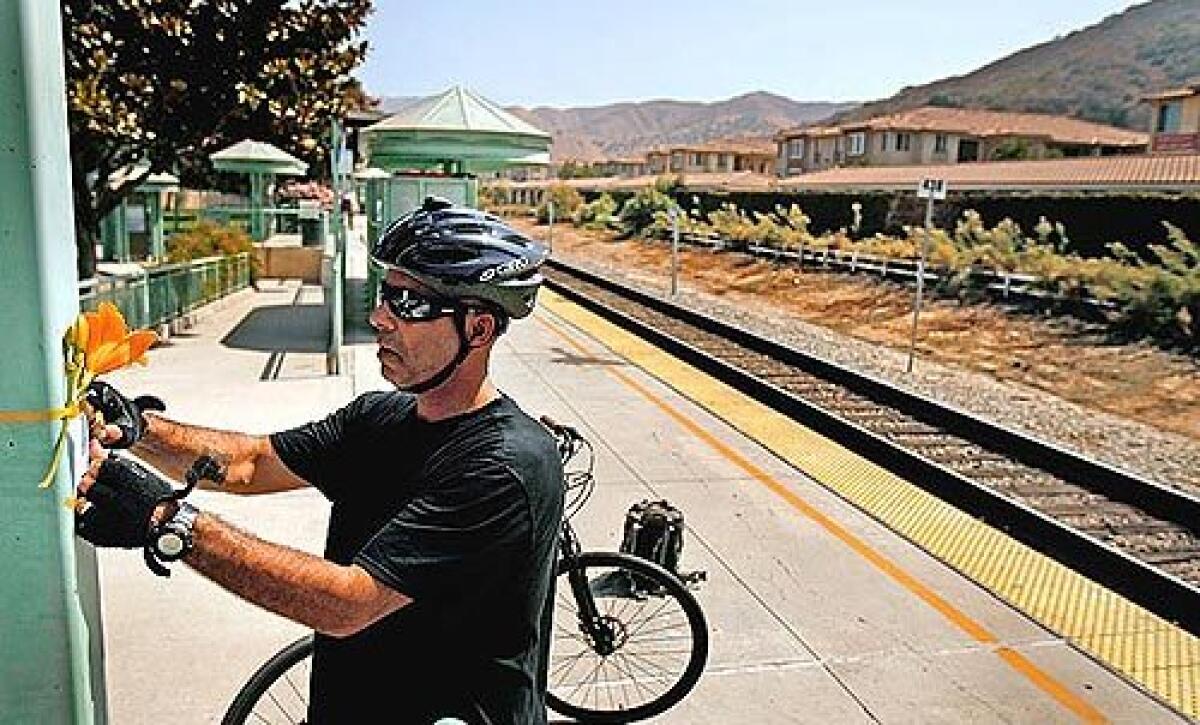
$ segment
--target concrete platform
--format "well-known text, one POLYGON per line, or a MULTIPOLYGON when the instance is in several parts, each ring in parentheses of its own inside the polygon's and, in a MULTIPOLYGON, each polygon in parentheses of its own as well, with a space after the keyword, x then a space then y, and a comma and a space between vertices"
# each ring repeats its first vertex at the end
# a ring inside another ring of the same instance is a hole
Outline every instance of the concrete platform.
MULTIPOLYGON (((575 522, 586 548, 616 549, 626 508, 642 498, 666 497, 685 511, 690 525, 682 567, 708 572, 697 594, 709 619, 712 647, 708 669, 692 695, 656 723, 1050 722, 1089 721, 1168 723, 1184 720, 1167 707, 905 540, 688 400, 605 348, 561 317, 542 310, 531 320, 515 323, 496 350, 495 375, 500 387, 531 412, 548 414, 583 429, 597 447, 597 491, 575 522), (781 491, 810 507, 801 511, 781 491)), ((324 376, 319 289, 291 283, 265 283, 261 292, 243 292, 202 316, 199 325, 151 352, 151 365, 111 376, 128 393, 154 392, 164 398, 173 417, 204 425, 265 432, 317 418, 365 390, 384 388, 371 343, 346 347, 344 376, 324 376)), ((101 560, 110 721, 119 725, 216 722, 234 693, 257 664, 302 631, 300 627, 242 602, 181 566, 168 581, 151 576, 136 553, 104 551, 101 560)), ((319 552, 328 506, 316 492, 295 492, 249 499, 200 493, 195 502, 268 539, 319 552)))

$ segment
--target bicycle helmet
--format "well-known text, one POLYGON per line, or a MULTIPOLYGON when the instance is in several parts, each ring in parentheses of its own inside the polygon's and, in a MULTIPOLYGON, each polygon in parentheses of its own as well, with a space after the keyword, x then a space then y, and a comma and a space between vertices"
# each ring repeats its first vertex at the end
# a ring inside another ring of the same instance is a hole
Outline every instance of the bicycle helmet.
POLYGON ((466 327, 467 309, 473 306, 482 306, 497 318, 497 335, 504 331, 510 318, 524 318, 533 311, 537 291, 543 280, 538 270, 548 254, 546 249, 508 226, 497 217, 471 208, 455 207, 447 200, 428 196, 420 208, 399 218, 386 229, 371 249, 371 259, 383 268, 402 272, 454 306, 454 324, 459 340, 458 352, 448 364, 428 379, 402 388, 416 394, 441 386, 467 357, 471 349, 466 327))
POLYGON ((447 200, 429 196, 420 208, 399 218, 386 229, 370 251, 373 261, 383 267, 400 271, 410 276, 439 296, 452 301, 478 300, 513 318, 523 318, 533 311, 537 291, 543 279, 538 270, 548 254, 546 249, 510 227, 496 216, 474 209, 454 206, 447 200))

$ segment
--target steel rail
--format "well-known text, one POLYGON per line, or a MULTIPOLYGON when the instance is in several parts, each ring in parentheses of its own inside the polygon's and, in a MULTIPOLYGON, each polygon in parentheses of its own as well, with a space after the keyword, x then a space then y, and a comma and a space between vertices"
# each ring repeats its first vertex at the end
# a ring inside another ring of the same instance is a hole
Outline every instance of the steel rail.
POLYGON ((856 424, 843 419, 798 396, 626 314, 558 279, 559 272, 759 353, 768 355, 933 425, 953 431, 955 435, 1023 463, 1196 532, 1200 532, 1200 498, 1088 458, 858 372, 795 349, 732 325, 556 260, 550 260, 546 283, 551 289, 780 412, 1008 534, 1032 548, 1093 579, 1194 634, 1200 635, 1200 588, 1148 564, 1115 547, 1080 532, 1031 507, 912 452, 856 424))

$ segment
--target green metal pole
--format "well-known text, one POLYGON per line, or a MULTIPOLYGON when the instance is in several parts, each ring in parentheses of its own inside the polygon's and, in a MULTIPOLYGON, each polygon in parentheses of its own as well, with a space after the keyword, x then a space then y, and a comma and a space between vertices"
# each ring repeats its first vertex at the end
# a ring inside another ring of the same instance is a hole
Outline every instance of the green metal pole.
POLYGON ((60 337, 78 311, 78 297, 59 4, 35 0, 0 0, 0 98, 6 99, 6 112, 0 115, 0 194, 6 210, 0 216, 0 241, 6 258, 0 268, 0 330, 4 331, 5 364, 0 369, 0 567, 0 722, 89 725, 107 722, 98 581, 94 550, 74 537, 72 514, 62 503, 72 491, 78 445, 68 451, 49 491, 36 486, 47 466, 59 424, 54 420, 35 420, 39 412, 63 406, 65 391, 60 337))
POLYGON ((331 266, 332 278, 327 303, 330 310, 330 340, 327 355, 327 374, 340 374, 340 349, 343 343, 343 303, 345 268, 345 230, 340 212, 342 196, 345 192, 342 174, 342 130, 339 121, 334 119, 331 125, 331 147, 330 151, 331 177, 334 194, 332 213, 334 232, 334 254, 331 266))
POLYGON ((162 192, 157 190, 146 193, 150 239, 150 255, 155 261, 160 263, 165 256, 162 192))
POLYGON ((262 242, 266 239, 263 210, 265 193, 265 179, 263 173, 253 172, 250 174, 251 192, 251 236, 254 241, 262 242))
POLYGON ((131 249, 128 219, 128 206, 127 202, 124 198, 115 211, 117 218, 117 227, 118 231, 116 239, 117 250, 116 255, 116 260, 121 263, 127 263, 131 261, 131 249))

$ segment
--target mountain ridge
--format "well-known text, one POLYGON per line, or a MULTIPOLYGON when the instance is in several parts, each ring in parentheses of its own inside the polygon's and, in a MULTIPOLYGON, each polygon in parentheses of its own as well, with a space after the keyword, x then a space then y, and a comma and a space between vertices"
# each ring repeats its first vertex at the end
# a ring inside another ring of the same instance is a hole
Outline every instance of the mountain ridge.
MULTIPOLYGON (((666 99, 621 102, 588 107, 510 106, 504 109, 549 133, 552 138, 552 158, 556 161, 571 159, 586 161, 639 154, 665 144, 698 143, 719 138, 742 137, 768 137, 783 128, 815 121, 847 109, 856 104, 816 101, 796 101, 777 94, 761 91, 753 91, 719 101, 701 102, 666 99)), ((380 106, 381 110, 392 114, 418 97, 383 97, 380 106)))

